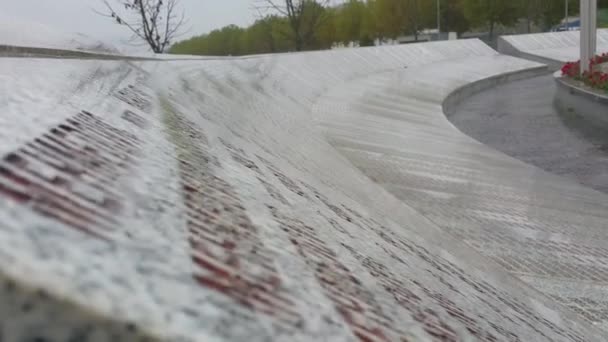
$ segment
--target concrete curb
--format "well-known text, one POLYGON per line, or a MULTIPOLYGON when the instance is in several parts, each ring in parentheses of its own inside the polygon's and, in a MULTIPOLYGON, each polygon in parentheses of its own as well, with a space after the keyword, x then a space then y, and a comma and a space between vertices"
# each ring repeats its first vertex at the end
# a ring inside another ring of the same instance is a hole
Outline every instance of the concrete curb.
POLYGON ((107 54, 83 51, 36 47, 29 47, 6 45, 0 45, 0 57, 19 57, 42 58, 80 59, 107 60, 124 60, 155 61, 160 59, 149 57, 142 57, 119 55, 107 54))
POLYGON ((234 56, 193 56, 170 58, 161 58, 141 56, 135 56, 92 52, 76 50, 49 48, 5 45, 0 44, 0 58, 38 58, 61 59, 99 60, 146 61, 215 61, 220 60, 225 61, 236 60, 255 59, 266 55, 234 56))
POLYGON ((492 87, 511 82, 543 75, 548 73, 548 66, 539 66, 523 70, 516 71, 495 76, 473 82, 456 89, 445 98, 442 104, 443 111, 447 118, 454 113, 456 106, 466 99, 482 91, 492 87))
POLYGON ((557 85, 557 90, 554 102, 555 106, 560 112, 564 113, 573 111, 585 119, 589 121, 608 128, 608 95, 603 95, 596 93, 575 85, 556 74, 554 78, 557 85))

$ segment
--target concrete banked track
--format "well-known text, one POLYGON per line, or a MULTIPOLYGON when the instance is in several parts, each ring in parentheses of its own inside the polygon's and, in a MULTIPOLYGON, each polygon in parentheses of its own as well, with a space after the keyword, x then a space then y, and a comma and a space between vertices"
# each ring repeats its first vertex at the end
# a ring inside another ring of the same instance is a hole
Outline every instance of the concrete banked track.
POLYGON ((543 72, 539 64, 498 54, 477 40, 202 61, 99 61, 2 59, 0 72, 11 95, 0 106, 11 115, 2 115, 0 154, 0 244, 0 319, 2 341, 101 341, 106 340, 225 341, 427 341, 601 341, 608 316, 607 238, 608 197, 510 158, 467 137, 449 123, 443 113, 466 95, 495 83, 543 72), (7 77, 22 70, 36 75, 28 78, 7 77))
MULTIPOLYGON (((503 53, 545 63, 552 69, 556 70, 560 69, 565 62, 580 60, 580 31, 564 32, 541 33, 521 35, 503 36, 498 38, 498 50, 503 53)), ((608 51, 608 29, 597 29, 596 49, 600 53, 608 51)))

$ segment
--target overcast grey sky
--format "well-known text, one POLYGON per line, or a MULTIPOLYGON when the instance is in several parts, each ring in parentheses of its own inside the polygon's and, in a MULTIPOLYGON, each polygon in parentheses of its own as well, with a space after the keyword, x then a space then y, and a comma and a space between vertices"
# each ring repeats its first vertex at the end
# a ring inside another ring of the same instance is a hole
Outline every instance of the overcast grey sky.
MULTIPOLYGON (((21 18, 29 22, 38 22, 62 31, 82 33, 101 40, 116 43, 131 37, 127 29, 112 23, 108 18, 103 18, 93 12, 93 8, 102 9, 100 0, 0 0, 0 14, 16 18, 21 18)), ((252 8, 253 0, 180 0, 182 6, 189 21, 190 30, 183 38, 196 35, 230 24, 236 24, 241 26, 251 24, 255 19, 256 13, 252 8)))

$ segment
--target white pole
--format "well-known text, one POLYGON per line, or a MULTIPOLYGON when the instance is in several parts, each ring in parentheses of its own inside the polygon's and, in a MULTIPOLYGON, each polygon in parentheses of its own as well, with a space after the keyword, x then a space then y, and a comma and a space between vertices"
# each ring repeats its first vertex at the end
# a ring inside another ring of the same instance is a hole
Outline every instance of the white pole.
POLYGON ((569 0, 565 0, 565 30, 568 31, 569 31, 569 0))
POLYGON ((591 0, 590 7, 590 43, 590 56, 594 58, 597 50, 597 11, 598 7, 597 4, 598 0, 591 0))
POLYGON ((589 64, 590 60, 594 57, 596 50, 596 40, 597 18, 597 0, 581 0, 581 19, 580 42, 581 72, 581 74, 586 71, 590 71, 589 64))
POLYGON ((440 4, 440 0, 437 0, 437 24, 438 36, 438 40, 440 39, 441 29, 441 21, 440 4))
POLYGON ((580 3, 581 7, 580 12, 581 27, 580 28, 580 54, 581 74, 588 70, 589 52, 589 10, 590 0, 581 0, 580 3))

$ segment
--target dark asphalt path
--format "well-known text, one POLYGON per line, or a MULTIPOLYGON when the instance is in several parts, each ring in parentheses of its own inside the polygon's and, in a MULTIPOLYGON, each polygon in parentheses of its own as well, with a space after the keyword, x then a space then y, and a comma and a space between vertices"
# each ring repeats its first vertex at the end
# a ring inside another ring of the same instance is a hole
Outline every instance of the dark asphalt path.
POLYGON ((567 177, 587 186, 608 194, 608 129, 601 129, 584 121, 573 112, 559 114, 553 105, 555 85, 551 74, 502 85, 475 95, 464 101, 448 116, 449 120, 463 132, 483 143, 523 161, 537 166, 549 172, 567 177))

